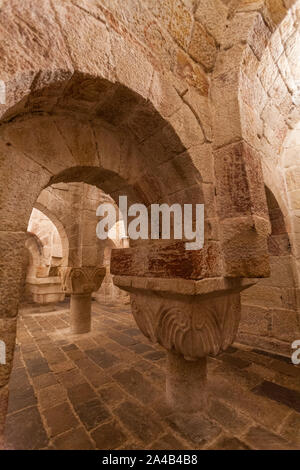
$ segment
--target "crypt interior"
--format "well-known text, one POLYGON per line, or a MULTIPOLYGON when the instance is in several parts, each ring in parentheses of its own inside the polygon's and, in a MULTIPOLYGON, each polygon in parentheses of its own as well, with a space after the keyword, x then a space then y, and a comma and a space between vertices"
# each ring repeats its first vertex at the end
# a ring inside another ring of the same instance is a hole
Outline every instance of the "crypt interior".
POLYGON ((292 361, 295 342, 300 346, 300 0, 123 0, 121 9, 117 0, 3 0, 0 5, 0 341, 5 345, 5 363, 0 364, 0 450, 72 450, 119 449, 300 450, 300 361, 292 361), (185 239, 131 239, 125 235, 124 216, 118 206, 119 196, 127 196, 128 204, 180 204, 204 204, 204 246, 198 250, 185 250, 185 239), (97 207, 104 202, 114 205, 118 217, 106 241, 97 237, 97 207))

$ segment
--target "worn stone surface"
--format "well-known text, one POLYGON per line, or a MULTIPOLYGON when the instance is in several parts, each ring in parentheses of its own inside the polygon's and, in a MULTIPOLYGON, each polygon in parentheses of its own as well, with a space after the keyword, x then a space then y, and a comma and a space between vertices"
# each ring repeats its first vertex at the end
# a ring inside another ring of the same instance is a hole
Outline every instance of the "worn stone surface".
POLYGON ((137 276, 144 277, 180 278, 187 279, 201 279, 205 277, 217 277, 222 274, 220 262, 219 247, 217 243, 211 243, 202 250, 186 250, 183 242, 173 242, 175 243, 162 244, 158 246, 154 244, 142 252, 138 249, 115 250, 112 252, 111 269, 112 274, 137 276))
POLYGON ((0 264, 0 271, 1 293, 0 307, 1 317, 12 317, 16 316, 20 293, 20 286, 25 275, 25 266, 26 254, 24 245, 26 234, 19 232, 15 233, 2 231, 0 234, 0 250, 2 254, 0 264))
MULTIPOLYGON (((89 332, 91 297, 108 302, 128 303, 128 285, 113 286, 110 268, 111 249, 117 248, 112 258, 112 273, 135 276, 135 288, 149 292, 133 312, 142 332, 168 349, 176 348, 187 360, 221 352, 233 341, 239 322, 239 308, 228 285, 243 278, 261 279, 241 295, 242 319, 237 339, 248 346, 273 352, 271 371, 260 357, 257 364, 242 354, 221 355, 222 366, 216 366, 215 392, 224 387, 224 402, 230 395, 226 387, 226 375, 237 403, 252 418, 256 395, 258 414, 247 430, 229 434, 222 422, 227 410, 217 405, 213 408, 220 421, 218 425, 207 416, 191 422, 190 433, 179 434, 156 415, 143 445, 187 447, 192 441, 208 448, 261 448, 266 446, 285 448, 291 423, 297 423, 299 382, 297 368, 280 359, 280 354, 291 355, 291 344, 299 338, 300 233, 299 136, 299 5, 293 0, 204 0, 126 1, 121 9, 118 0, 2 1, 0 11, 1 54, 0 107, 0 340, 6 341, 6 365, 0 365, 0 429, 5 421, 7 384, 13 363, 12 387, 16 396, 9 409, 9 420, 19 423, 31 408, 35 417, 29 422, 33 448, 44 446, 45 434, 38 431, 48 422, 47 434, 52 433, 50 448, 136 447, 141 435, 142 407, 137 420, 131 419, 128 434, 125 421, 131 406, 140 401, 149 382, 155 382, 161 394, 163 353, 134 335, 116 329, 116 320, 107 317, 103 322, 105 333, 70 340, 69 323, 58 306, 33 307, 29 316, 46 316, 32 321, 17 334, 22 348, 14 354, 16 317, 20 298, 46 304, 64 299, 58 275, 59 267, 75 269, 105 266, 107 272, 100 291, 98 283, 89 286, 89 296, 72 298, 73 334, 89 332), (205 204, 205 248, 189 253, 180 242, 164 244, 133 240, 124 239, 119 235, 102 244, 96 238, 96 208, 100 201, 118 203, 118 196, 127 194, 129 203, 205 204), (56 227, 61 240, 61 252, 40 219, 30 236, 25 234, 33 207, 42 211, 56 227), (169 281, 176 305, 169 298, 155 316, 151 313, 169 281), (200 286, 202 299, 193 306, 185 297, 200 286), (117 431, 115 441, 102 436, 95 426, 117 431), (278 436, 281 430, 273 415, 283 419, 284 438, 278 436), (65 409, 67 427, 55 417, 65 409), (161 289, 154 296, 151 283, 160 282, 161 289), (196 428, 201 419, 207 437, 196 428), (246 397, 239 398, 239 387, 247 389, 246 397), (126 371, 118 362, 127 360, 126 371), (215 307, 221 296, 223 308, 215 307), (195 308, 202 309, 202 315, 195 314, 195 308), (105 396, 111 405, 103 406, 105 396), (131 362, 138 361, 137 372, 131 362), (39 413, 47 413, 40 422, 39 413)), ((87 276, 78 276, 77 291, 86 291, 87 276)), ((20 432, 16 446, 31 446, 20 432)), ((180 430, 185 422, 177 417, 171 421, 180 430)), ((238 411, 233 420, 244 424, 238 411)))
MULTIPOLYGON (((264 391, 265 373, 261 364, 267 364, 268 370, 274 372, 274 382, 269 390, 276 390, 283 380, 298 376, 299 368, 288 364, 279 357, 234 347, 216 359, 210 359, 208 363, 210 394, 206 413, 197 416, 175 413, 167 406, 161 396, 165 386, 165 355, 159 346, 148 346, 155 352, 161 352, 163 357, 157 361, 147 357, 149 350, 134 352, 131 345, 121 345, 117 340, 119 335, 134 337, 139 345, 149 345, 147 341, 135 326, 129 310, 93 303, 93 329, 89 334, 70 337, 65 336, 62 329, 56 328, 47 334, 46 318, 49 324, 56 325, 59 318, 67 323, 69 318, 62 308, 37 315, 27 308, 19 320, 17 353, 10 386, 9 410, 6 423, 5 448, 16 449, 164 449, 232 449, 299 448, 298 413, 293 407, 295 402, 286 402, 281 396, 268 393, 258 395, 258 390, 264 391), (27 357, 38 352, 43 356, 47 350, 58 350, 63 354, 69 351, 80 350, 86 359, 70 359, 73 368, 63 373, 55 370, 33 377, 29 374, 27 357), (100 354, 113 352, 118 361, 105 368, 98 362, 95 353, 98 348, 100 354), (33 335, 38 327, 44 335, 36 339, 33 335), (30 347, 24 336, 25 331, 31 337, 30 347), (241 381, 240 371, 248 375, 248 379, 241 381), (89 348, 93 345, 94 355, 89 357, 89 348), (254 390, 253 383, 258 384, 254 390)), ((284 396, 294 393, 286 383, 284 396)))

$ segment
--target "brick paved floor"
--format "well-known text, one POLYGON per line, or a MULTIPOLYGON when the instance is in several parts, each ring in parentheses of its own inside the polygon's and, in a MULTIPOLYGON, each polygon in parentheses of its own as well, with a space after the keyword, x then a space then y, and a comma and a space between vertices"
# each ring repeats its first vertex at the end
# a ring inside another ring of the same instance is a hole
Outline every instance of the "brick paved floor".
POLYGON ((209 387, 211 391, 210 403, 205 415, 189 417, 171 414, 164 402, 164 380, 165 352, 158 346, 150 344, 138 330, 128 308, 93 304, 93 319, 92 332, 85 335, 70 336, 68 332, 68 305, 64 303, 54 308, 33 306, 21 309, 19 320, 17 346, 10 386, 9 411, 6 424, 6 448, 13 449, 267 449, 300 449, 300 368, 290 364, 288 359, 243 348, 232 348, 217 359, 209 359, 209 387))

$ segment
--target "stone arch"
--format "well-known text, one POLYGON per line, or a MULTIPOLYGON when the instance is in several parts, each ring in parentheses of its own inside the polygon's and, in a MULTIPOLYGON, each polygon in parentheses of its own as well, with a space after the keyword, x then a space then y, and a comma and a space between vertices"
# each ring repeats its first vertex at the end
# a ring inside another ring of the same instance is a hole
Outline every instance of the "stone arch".
MULTIPOLYGON (((299 87, 300 71, 299 62, 300 40, 300 0, 289 3, 289 8, 283 9, 275 15, 275 4, 272 13, 272 9, 249 13, 241 13, 233 21, 237 32, 241 20, 246 25, 246 14, 252 26, 250 30, 242 32, 243 43, 232 45, 230 51, 234 51, 240 62, 238 69, 238 101, 240 136, 256 157, 261 163, 264 182, 273 193, 281 210, 289 240, 291 248, 289 259, 290 280, 295 282, 294 288, 299 287, 299 263, 297 259, 297 236, 291 206, 291 195, 287 187, 294 184, 298 174, 294 173, 292 180, 284 167, 283 162, 292 129, 296 126, 299 119, 299 87)), ((296 330, 299 319, 299 301, 296 294, 296 302, 291 302, 293 309, 298 311, 298 321, 293 312, 290 316, 290 323, 296 330)), ((286 327, 286 339, 288 336, 288 328, 286 327)), ((273 269, 271 265, 271 278, 273 269)))
MULTIPOLYGON (((203 190, 201 188, 202 179, 199 171, 177 135, 169 124, 155 114, 155 109, 146 102, 144 107, 137 104, 138 96, 131 97, 132 93, 126 88, 117 86, 121 91, 116 90, 114 97, 110 96, 106 119, 113 119, 109 114, 114 112, 117 117, 123 115, 117 109, 128 106, 127 115, 134 114, 132 121, 136 120, 137 127, 142 115, 145 121, 141 122, 140 137, 138 127, 135 135, 127 129, 128 122, 116 132, 111 125, 99 120, 99 116, 91 123, 92 116, 87 120, 79 115, 74 116, 71 112, 66 115, 54 114, 27 113, 8 122, 2 121, 3 151, 12 157, 16 166, 24 158, 40 175, 40 179, 34 184, 41 183, 35 191, 35 197, 43 187, 63 181, 81 181, 97 185, 106 192, 117 196, 117 191, 126 189, 132 200, 143 201, 146 205, 163 199, 181 197, 182 201, 191 199, 183 192, 189 187, 199 201, 204 202, 203 190), (148 119, 156 132, 154 136, 143 136, 145 129, 144 123, 148 119), (147 160, 151 154, 153 168, 147 160), (153 146, 156 142, 157 147, 153 156, 153 146), (53 147, 45 147, 50 140, 53 147), (75 147, 69 148, 73 140, 75 147), (152 123, 154 117, 156 124, 152 123), (169 187, 172 180, 173 186, 169 187)), ((81 80, 76 77, 77 86, 83 86, 81 80)), ((102 107, 102 118, 106 115, 102 107)), ((28 208, 25 214, 28 219, 28 208)), ((4 210, 7 215, 7 206, 4 210)), ((208 208, 213 210, 213 205, 208 208)))
MULTIPOLYGON (((130 200, 141 201, 148 205, 152 202, 206 203, 208 221, 216 220, 213 181, 203 182, 200 170, 206 166, 203 160, 205 137, 196 116, 162 74, 155 69, 136 42, 125 41, 118 32, 95 20, 91 15, 80 12, 80 21, 76 22, 78 12, 73 5, 63 4, 53 10, 47 0, 38 12, 43 28, 41 41, 35 41, 30 32, 26 31, 28 42, 22 38, 26 51, 17 46, 19 35, 13 20, 13 6, 7 6, 7 19, 6 49, 1 56, 1 77, 6 83, 6 103, 0 105, 0 145, 1 187, 8 190, 1 194, 0 235, 0 250, 5 254, 0 274, 0 313, 12 330, 16 319, 24 253, 25 233, 31 211, 42 189, 56 182, 81 181, 98 186, 116 197, 125 191, 130 200), (80 30, 83 23, 86 34, 80 30)), ((1 397, 1 419, 5 413, 5 402, 7 398, 7 382, 11 366, 10 360, 5 373, 0 377, 1 397)), ((207 224, 207 239, 215 253, 214 259, 219 258, 218 241, 213 233, 213 223, 207 224)), ((35 9, 29 1, 23 4, 31 20, 35 9)), ((14 348, 14 335, 12 335, 10 350, 14 348)))
MULTIPOLYGON (((0 57, 2 75, 6 88, 6 103, 0 105, 1 118, 0 137, 0 174, 8 191, 2 194, 0 217, 1 228, 0 247, 7 253, 1 271, 11 272, 10 279, 1 281, 1 316, 14 318, 17 312, 20 273, 19 262, 23 255, 24 232, 31 209, 42 189, 59 182, 80 181, 95 185, 117 198, 120 193, 126 193, 132 202, 143 202, 148 205, 154 202, 182 203, 202 202, 206 203, 206 242, 203 258, 197 253, 187 259, 186 253, 176 246, 176 264, 166 273, 153 263, 156 276, 201 279, 205 277, 262 277, 268 275, 267 237, 269 230, 268 214, 258 151, 245 138, 245 118, 240 107, 240 66, 245 37, 259 56, 267 39, 268 33, 261 13, 240 11, 227 18, 232 27, 224 39, 212 78, 214 100, 219 102, 214 111, 214 145, 216 189, 210 153, 210 145, 194 106, 190 106, 191 94, 186 93, 185 81, 177 80, 176 87, 170 86, 171 74, 165 74, 135 38, 127 34, 124 39, 118 24, 107 24, 99 11, 79 10, 69 1, 58 4, 44 0, 38 11, 40 34, 37 42, 31 25, 35 23, 35 6, 28 0, 19 5, 14 0, 5 8, 7 31, 4 50, 0 57), (25 11, 28 19, 21 44, 13 9, 25 11), (222 247, 225 254, 224 264, 219 244, 218 216, 221 220, 222 247), (246 21, 242 29, 236 19, 241 13, 246 21), (218 122, 220 116, 228 125, 227 132, 218 122), (235 96, 226 102, 228 91, 235 96)), ((182 59, 182 73, 195 83, 200 76, 182 59)), ((208 21, 214 30, 212 10, 208 21)), ((209 84, 205 81, 205 97, 209 84)), ((206 68, 213 69, 214 61, 206 68)))
MULTIPOLYGON (((23 158, 32 169, 30 179, 36 170, 39 176, 30 186, 30 191, 24 191, 31 200, 26 202, 26 207, 20 207, 20 218, 11 217, 9 222, 6 214, 6 226, 10 229, 13 219, 15 228, 20 229, 23 216, 23 227, 27 222, 28 208, 37 197, 42 188, 58 182, 82 181, 99 187, 116 199, 118 195, 126 193, 129 197, 129 202, 144 202, 147 206, 153 202, 174 202, 185 203, 210 201, 207 205, 207 220, 214 215, 214 193, 212 184, 202 183, 201 174, 181 141, 170 124, 157 114, 153 106, 123 86, 115 85, 116 90, 112 91, 110 86, 109 101, 105 107, 102 100, 101 113, 95 114, 95 107, 88 121, 84 112, 84 102, 74 98, 77 86, 84 95, 84 82, 90 92, 93 85, 94 94, 98 90, 101 96, 103 89, 103 80, 88 80, 77 74, 74 79, 76 84, 70 83, 71 96, 65 101, 65 94, 62 98, 65 106, 63 117, 56 108, 52 113, 27 113, 9 121, 3 121, 2 131, 4 147, 16 164, 15 169, 23 158), (150 132, 144 124, 146 119, 150 120, 154 135, 146 135, 150 132), (135 126, 142 114, 142 128, 135 126), (129 106, 127 113, 122 112, 124 105, 129 106), (76 107, 78 114, 74 115, 72 106, 76 107), (134 132, 129 126, 134 126, 134 132), (133 117, 129 118, 132 111, 133 117)), ((208 225, 207 239, 210 240, 212 227, 208 225)))
POLYGON ((289 131, 283 146, 283 151, 281 155, 281 165, 286 186, 288 210, 288 220, 291 233, 291 242, 295 263, 295 269, 298 287, 300 287, 300 228, 299 221, 300 199, 300 188, 299 184, 300 172, 300 121, 297 121, 289 131))
MULTIPOLYGON (((87 107, 99 99, 113 92, 113 84, 118 84, 115 102, 119 109, 127 109, 131 102, 132 108, 136 103, 136 97, 128 95, 122 85, 152 103, 155 110, 147 110, 142 105, 132 121, 141 120, 141 127, 146 127, 145 133, 159 128, 159 120, 153 125, 158 112, 180 137, 181 144, 172 138, 170 128, 164 127, 160 130, 162 134, 160 144, 157 140, 157 136, 153 136, 150 153, 160 153, 166 145, 172 149, 170 153, 179 154, 186 148, 192 148, 190 158, 199 169, 206 167, 205 157, 209 158, 209 150, 204 136, 194 111, 188 106, 171 84, 172 80, 156 68, 157 62, 140 46, 128 36, 124 39, 110 23, 105 26, 99 10, 96 17, 87 12, 67 3, 54 10, 46 1, 39 10, 41 34, 47 47, 46 55, 40 42, 33 50, 27 49, 30 65, 23 58, 21 53, 18 60, 8 53, 3 68, 3 75, 7 90, 6 105, 1 106, 1 114, 7 119, 15 119, 17 115, 23 115, 29 112, 38 113, 51 112, 58 100, 58 96, 65 90, 69 95, 69 107, 85 116, 87 107), (76 87, 76 80, 79 87, 81 82, 80 76, 85 79, 85 91, 77 94, 77 102, 72 94, 76 87), (74 24, 74 19, 81 13, 79 24, 89 31, 89 37, 74 24), (92 44, 92 49, 98 51, 92 59, 87 60, 91 55, 91 49, 87 44, 92 44), (97 82, 96 88, 92 81, 102 76, 97 82), (81 111, 77 109, 81 97, 81 111), (47 30, 51 31, 51 35, 47 35, 47 30)), ((213 182, 211 176, 205 180, 204 188, 211 210, 207 217, 212 221, 207 223, 208 231, 217 230, 212 227, 215 220, 213 182)), ((8 49, 16 50, 13 43, 18 40, 18 33, 13 23, 13 9, 7 6, 6 21, 9 25, 8 30, 12 33, 7 38, 8 49)), ((29 16, 30 21, 34 21, 32 17, 35 8, 24 1, 22 8, 29 16)), ((136 128, 136 122, 131 123, 143 141, 140 130, 136 128)), ((178 91, 184 87, 179 78, 177 85, 178 91)), ((166 166, 171 155, 165 151, 166 166)), ((182 167, 179 157, 176 163, 177 169, 182 167)), ((110 110, 104 109, 102 113, 109 114, 110 110)), ((29 33, 28 44, 33 40, 29 33)), ((185 172, 189 173, 188 164, 186 166, 185 172)))
MULTIPOLYGON (((249 5, 242 2, 234 2, 229 13, 224 36, 221 41, 220 50, 212 76, 212 84, 211 93, 215 109, 213 117, 214 151, 217 192, 217 202, 221 224, 225 259, 230 257, 225 252, 234 250, 235 240, 230 221, 239 216, 243 230, 238 229, 237 238, 241 236, 246 240, 255 227, 256 237, 252 237, 252 250, 258 252, 266 249, 265 241, 268 230, 266 206, 262 182, 264 174, 271 169, 273 155, 264 133, 268 131, 268 138, 281 148, 286 131, 286 121, 293 104, 289 91, 295 91, 295 81, 286 68, 287 58, 283 55, 277 63, 282 50, 280 35, 284 35, 286 40, 299 23, 299 2, 291 1, 288 9, 277 2, 261 2, 257 5, 249 5), (270 109, 265 107, 267 100, 282 105, 285 115, 282 119, 280 113, 275 113, 272 120, 276 129, 269 128, 262 122, 270 121, 270 109), (228 201, 240 200, 243 196, 251 208, 248 213, 239 210, 229 213, 225 210, 228 201), (269 97, 268 95, 271 81, 276 82, 269 97), (245 183, 241 194, 241 183, 245 179, 245 183)), ((280 175, 274 171, 274 178, 281 187, 280 175)))
MULTIPOLYGON (((265 4, 248 7, 241 2, 236 2, 236 7, 229 14, 224 36, 221 41, 220 48, 212 78, 212 97, 218 110, 213 117, 214 137, 215 147, 219 148, 244 139, 255 148, 260 148, 257 138, 257 123, 253 117, 249 116, 255 104, 259 112, 265 103, 265 94, 260 79, 268 66, 274 64, 284 50, 279 35, 283 36, 283 40, 288 40, 290 34, 296 31, 299 23, 299 0, 292 0, 287 7, 281 7, 273 2, 260 2, 265 4), (254 123, 255 131, 247 126, 250 122, 254 123), (231 121, 225 119, 230 114, 231 121), (247 106, 252 108, 247 113, 247 106)), ((295 86, 283 70, 286 64, 283 59, 279 65, 280 75, 287 80, 286 85, 291 91, 295 91, 295 86)), ((272 66, 268 75, 265 76, 264 84, 268 79, 274 82, 277 76, 269 76, 275 73, 272 66)), ((287 95, 283 95, 282 103, 287 95)))
MULTIPOLYGON (((41 41, 31 50, 27 50, 29 61, 24 61, 23 52, 16 60, 16 54, 4 54, 3 76, 6 84, 7 95, 6 104, 1 106, 3 122, 24 121, 30 112, 33 118, 47 119, 47 114, 57 113, 61 118, 67 109, 89 122, 85 129, 87 133, 95 133, 95 129, 91 126, 92 114, 110 126, 121 123, 126 116, 131 116, 125 127, 125 134, 130 129, 142 150, 144 160, 153 158, 153 154, 162 155, 169 182, 179 170, 190 185, 189 195, 182 195, 189 201, 198 199, 197 190, 199 179, 193 167, 206 173, 202 188, 206 203, 207 238, 219 238, 216 227, 217 215, 215 208, 215 195, 212 171, 207 171, 207 160, 212 170, 209 145, 196 111, 185 96, 185 79, 176 79, 176 88, 170 85, 174 78, 158 69, 157 63, 149 53, 128 35, 123 39, 116 25, 106 21, 99 10, 96 15, 84 10, 80 10, 80 29, 74 22, 79 13, 77 7, 68 3, 57 7, 45 2, 39 12, 42 36, 47 47, 46 55, 41 41), (91 44, 97 53, 91 58, 91 44), (174 162, 171 154, 176 155, 174 162), (88 37, 84 31, 89 31, 88 37), (114 113, 119 108, 119 114, 114 113)), ((248 219, 243 213, 245 227, 251 227, 250 237, 253 246, 250 258, 245 251, 239 263, 235 263, 236 249, 224 232, 231 232, 232 217, 227 217, 223 224, 223 246, 227 247, 228 257, 224 274, 232 277, 266 275, 268 270, 266 258, 266 219, 265 201, 260 201, 259 207, 253 203, 251 193, 255 192, 264 197, 257 166, 251 170, 255 177, 248 172, 243 175, 248 191, 248 219), (253 219, 253 213, 257 214, 257 218, 253 219), (253 236, 253 226, 257 229, 253 236)), ((14 24, 14 10, 8 5, 6 23, 11 34, 7 36, 7 50, 15 50, 14 41, 18 41, 19 36, 14 24)), ((145 192, 145 186, 153 186, 155 194, 160 194, 161 186, 152 184, 155 179, 147 173, 143 178, 143 187, 139 189, 145 192)), ((62 170, 61 166, 53 170, 44 160, 43 165, 45 172, 43 184, 47 184, 47 177, 62 170)), ((22 7, 32 22, 34 9, 25 1, 22 7)), ((178 192, 187 190, 177 183, 174 194, 168 195, 170 200, 178 199, 178 192)), ((56 135, 55 122, 44 124, 50 134, 56 135)), ((217 179, 223 180, 223 168, 216 169, 217 179)), ((75 122, 68 127, 77 135, 75 122)), ((28 44, 33 41, 29 33, 28 44)), ((70 153, 74 150, 68 142, 70 153)), ((227 208, 228 196, 224 203, 227 208)), ((4 143, 10 145, 10 139, 4 143)), ((233 176, 237 181, 240 176, 233 176)), ((219 215, 223 217, 221 208, 219 215)), ((175 177, 179 184, 180 179, 175 177)))
POLYGON ((58 302, 64 300, 58 268, 64 261, 66 267, 68 260, 68 251, 64 252, 64 248, 58 231, 55 225, 46 215, 46 214, 38 209, 33 208, 28 228, 31 230, 26 233, 27 237, 25 246, 28 251, 28 260, 24 264, 26 268, 26 274, 22 288, 21 302, 31 303, 46 304, 58 302))
POLYGON ((270 219, 271 227, 271 233, 268 240, 269 244, 269 253, 276 256, 285 255, 291 255, 291 246, 290 239, 286 224, 286 220, 280 204, 274 194, 269 188, 268 186, 265 186, 266 191, 266 195, 270 219))
POLYGON ((272 187, 277 186, 282 192, 281 198, 286 199, 284 179, 281 162, 281 154, 292 118, 297 112, 297 107, 299 103, 299 85, 300 71, 298 58, 300 45, 299 27, 300 23, 300 4, 297 0, 289 9, 280 23, 269 28, 269 33, 265 28, 265 46, 261 48, 261 52, 255 54, 255 47, 250 45, 246 50, 242 63, 239 84, 239 91, 241 122, 243 136, 249 145, 255 148, 262 163, 264 179, 273 179, 272 187))
POLYGON ((62 260, 61 265, 64 266, 68 266, 69 250, 69 242, 67 234, 64 226, 62 223, 55 214, 40 202, 36 201, 33 208, 37 209, 48 217, 52 223, 53 223, 57 230, 59 234, 62 246, 62 260))
POLYGON ((28 235, 25 245, 27 249, 29 254, 29 263, 27 271, 27 276, 35 276, 37 267, 45 266, 43 254, 43 245, 41 241, 36 234, 27 231, 28 235))
POLYGON ((43 245, 37 235, 31 232, 27 232, 28 234, 28 238, 25 245, 26 247, 29 251, 33 261, 37 264, 39 264, 42 259, 43 255, 43 245))
MULTIPOLYGON (((9 279, 0 284, 0 314, 12 320, 12 330, 17 310, 18 287, 24 239, 23 232, 31 209, 41 190, 52 184, 81 181, 100 187, 115 197, 126 192, 131 202, 206 203, 206 244, 202 254, 196 253, 188 257, 180 244, 153 260, 157 245, 147 253, 152 265, 146 273, 137 248, 135 252, 135 266, 130 266, 132 275, 181 278, 162 286, 162 291, 172 283, 173 293, 184 295, 201 291, 196 283, 206 277, 216 278, 205 289, 214 291, 217 284, 222 292, 234 290, 234 283, 222 277, 263 277, 269 274, 267 242, 269 230, 269 218, 264 190, 259 148, 254 143, 259 133, 246 134, 248 129, 256 130, 256 124, 240 101, 248 83, 240 67, 246 41, 255 56, 259 56, 268 39, 268 30, 285 15, 273 9, 275 2, 269 1, 270 10, 246 12, 249 5, 253 11, 253 2, 204 1, 210 10, 207 20, 208 30, 218 29, 221 49, 212 78, 214 99, 220 101, 214 110, 214 145, 216 189, 214 183, 213 165, 210 156, 210 122, 205 130, 195 109, 199 106, 203 114, 209 114, 196 99, 191 106, 194 95, 185 89, 185 82, 178 80, 175 88, 170 86, 171 74, 164 75, 136 38, 125 33, 114 19, 108 25, 102 17, 103 9, 82 7, 80 13, 75 7, 76 1, 56 3, 44 0, 38 13, 41 30, 36 41, 33 25, 36 12, 31 0, 20 2, 13 0, 5 10, 7 21, 6 49, 0 59, 7 92, 6 103, 1 105, 0 150, 1 175, 9 190, 2 194, 0 221, 3 230, 0 234, 0 248, 6 255, 0 267, 0 276, 9 271, 9 279), (222 19, 225 4, 230 6, 228 21, 233 27, 224 40, 212 14, 216 5, 222 5, 222 19), (22 46, 19 42, 18 23, 14 24, 14 9, 27 12, 22 46), (221 238, 225 259, 223 264, 218 227, 218 216, 221 220, 221 238), (168 270, 160 268, 174 258, 175 262, 168 270), (227 129, 217 123, 220 116, 224 119, 227 129), (244 21, 242 29, 238 19, 240 14, 244 21), (226 101, 228 90, 234 96, 226 101)), ((212 346, 213 353, 223 349, 233 340, 239 312, 239 295, 224 295, 224 306, 214 300, 216 310, 225 323, 229 317, 230 338, 212 346), (234 308, 233 319, 227 315, 232 303, 234 308)), ((176 50, 182 73, 188 80, 204 88, 203 95, 208 96, 208 82, 192 62, 187 63, 185 53, 176 50)), ((208 318, 212 310, 207 299, 204 304, 196 303, 186 316, 189 323, 203 306, 208 318)), ((188 34, 182 34, 173 22, 171 29, 177 41, 187 49, 188 34)), ((133 288, 153 289, 160 283, 146 280, 133 288)), ((213 71, 215 57, 204 57, 204 70, 213 71)), ((171 320, 183 307, 179 304, 169 312, 171 320)), ((156 296, 158 312, 166 312, 159 303, 163 297, 160 293, 156 296)), ((128 270, 128 257, 123 256, 123 273, 128 270)), ((207 324, 207 337, 215 330, 207 324)), ((0 387, 7 384, 0 375, 0 387)), ((181 376, 173 389, 180 388, 181 376)), ((194 10, 201 10, 203 6, 194 4, 194 10)), ((198 53, 197 42, 192 56, 198 53)), ((210 37, 213 52, 216 45, 210 37)), ((146 310, 141 300, 140 311, 146 310)), ((174 361, 173 368, 179 370, 178 364, 174 361)), ((190 407, 199 406, 198 399, 190 407)), ((130 278, 127 287, 134 287, 130 278)), ((200 32, 195 28, 191 34, 200 32)))

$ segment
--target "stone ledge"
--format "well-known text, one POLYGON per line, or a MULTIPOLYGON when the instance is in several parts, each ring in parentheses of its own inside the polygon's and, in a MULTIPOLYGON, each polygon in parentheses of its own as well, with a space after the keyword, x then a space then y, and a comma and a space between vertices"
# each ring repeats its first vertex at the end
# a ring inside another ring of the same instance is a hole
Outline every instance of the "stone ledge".
POLYGON ((57 284, 61 285, 61 280, 59 276, 54 276, 52 277, 45 277, 41 278, 37 277, 27 277, 26 282, 27 284, 34 285, 53 285, 57 284))
POLYGON ((222 255, 218 242, 208 241, 201 250, 186 250, 184 241, 159 241, 150 243, 143 245, 142 249, 138 247, 122 249, 113 249, 111 256, 111 266, 110 270, 111 274, 118 276, 125 276, 166 279, 195 280, 218 277, 222 275, 222 255))
POLYGON ((257 282, 257 279, 251 278, 252 279, 246 278, 241 279, 235 278, 226 278, 222 277, 212 278, 195 281, 196 280, 176 279, 170 279, 130 276, 123 276, 113 275, 113 283, 118 287, 128 291, 133 291, 138 289, 143 290, 148 290, 167 293, 171 294, 188 295, 194 296, 199 295, 221 295, 229 291, 241 291, 253 285, 257 282))

